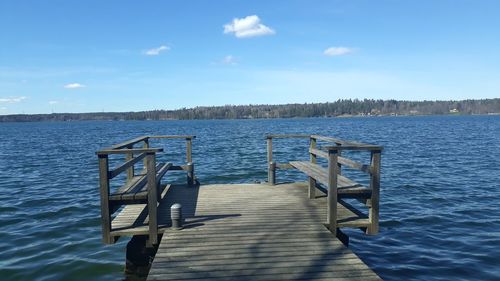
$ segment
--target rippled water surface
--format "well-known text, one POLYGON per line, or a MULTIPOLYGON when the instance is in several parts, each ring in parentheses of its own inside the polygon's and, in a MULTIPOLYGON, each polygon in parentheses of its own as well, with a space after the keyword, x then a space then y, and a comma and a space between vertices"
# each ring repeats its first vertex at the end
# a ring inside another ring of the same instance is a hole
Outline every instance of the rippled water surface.
MULTIPOLYGON (((0 280, 122 280, 127 238, 114 245, 102 245, 100 238, 99 203, 96 150, 140 135, 151 134, 193 134, 198 136, 194 142, 193 153, 197 176, 202 183, 232 183, 262 181, 266 179, 265 133, 316 133, 383 145, 385 149, 382 158, 381 229, 379 236, 366 236, 357 230, 349 231, 352 249, 383 278, 389 280, 500 280, 500 116, 452 116, 448 117, 411 117, 256 120, 110 122, 12 123, 0 123, 0 280)), ((277 159, 306 158, 304 141, 283 141, 275 145, 277 159)), ((180 142, 158 143, 166 148, 164 158, 179 163, 184 149, 180 142)), ((304 180, 304 176, 296 172, 278 174, 278 180, 304 180)))

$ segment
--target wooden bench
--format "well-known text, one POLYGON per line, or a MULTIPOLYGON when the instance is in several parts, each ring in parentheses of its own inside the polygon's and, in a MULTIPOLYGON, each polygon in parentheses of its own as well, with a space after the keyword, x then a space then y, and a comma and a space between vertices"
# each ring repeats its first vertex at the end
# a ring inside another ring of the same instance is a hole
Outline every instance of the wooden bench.
POLYGON ((342 140, 334 138, 316 135, 267 135, 268 151, 268 182, 273 185, 276 183, 276 169, 282 169, 293 168, 302 172, 308 176, 309 182, 309 199, 315 199, 317 188, 327 195, 328 210, 326 223, 332 233, 336 234, 338 227, 342 226, 337 217, 337 202, 364 216, 363 211, 358 209, 344 201, 345 198, 354 198, 364 203, 368 210, 368 220, 362 220, 355 225, 366 229, 366 234, 378 234, 379 214, 380 164, 382 147, 378 146, 342 140), (275 138, 305 138, 309 139, 309 149, 310 161, 291 161, 286 164, 279 164, 273 161, 272 156, 272 139, 275 138), (370 184, 368 187, 356 182, 342 174, 342 166, 344 166, 361 171, 370 176, 370 184), (370 164, 366 165, 342 156, 342 151, 366 151, 370 152, 370 164), (317 157, 321 157, 327 159, 328 167, 323 167, 317 163, 317 157), (318 147, 318 140, 327 144, 326 146, 318 147))
MULTIPOLYGON (((148 194, 147 183, 147 174, 148 173, 144 172, 134 177, 129 181, 127 182, 115 192, 109 195, 109 201, 115 204, 143 204, 147 203, 148 194)), ((164 191, 160 184, 161 179, 172 166, 172 163, 161 163, 156 165, 156 180, 158 188, 157 194, 160 194, 164 191)))
MULTIPOLYGON (((341 175, 337 175, 337 192, 341 197, 360 198, 369 198, 371 195, 371 189, 360 184, 348 178, 341 175)), ((328 186, 329 183, 328 178, 328 170, 320 165, 306 161, 291 161, 290 163, 293 167, 309 176, 324 186, 328 186)), ((316 188, 322 189, 323 192, 327 193, 328 191, 320 187, 316 186, 316 188)))
MULTIPOLYGON (((135 204, 145 204, 144 210, 146 211, 148 218, 147 222, 149 243, 153 245, 158 243, 158 204, 161 200, 161 196, 166 186, 161 184, 162 179, 168 171, 179 170, 187 172, 187 177, 188 185, 192 185, 195 181, 194 174, 194 167, 191 156, 191 142, 194 136, 144 136, 119 144, 115 145, 108 149, 101 150, 97 152, 99 160, 99 174, 101 201, 101 216, 102 224, 103 242, 108 244, 115 243, 120 236, 112 229, 114 218, 111 216, 123 206, 135 204), (149 148, 149 140, 153 138, 162 139, 180 139, 185 138, 187 142, 186 151, 188 165, 175 166, 171 163, 157 163, 156 158, 156 154, 164 150, 160 148, 149 148), (126 171, 126 179, 125 183, 114 191, 111 191, 110 184, 110 180, 116 177, 126 171), (118 154, 125 155, 125 161, 110 171, 109 155, 118 154), (143 169, 137 175, 135 172, 135 165, 141 161, 143 159, 143 169), (142 144, 141 148, 133 147, 138 144, 142 144)), ((141 213, 136 213, 137 217, 136 220, 144 220, 141 213)))

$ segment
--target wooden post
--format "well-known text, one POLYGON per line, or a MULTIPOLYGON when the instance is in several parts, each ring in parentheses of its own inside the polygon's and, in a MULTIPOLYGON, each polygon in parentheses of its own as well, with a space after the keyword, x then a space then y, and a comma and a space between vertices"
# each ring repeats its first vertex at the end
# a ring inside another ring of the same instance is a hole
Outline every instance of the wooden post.
POLYGON ((185 162, 189 163, 192 162, 192 139, 190 138, 186 138, 186 155, 187 161, 185 162))
POLYGON ((192 162, 188 162, 190 163, 187 163, 187 182, 188 186, 193 186, 195 180, 194 179, 194 164, 192 162))
POLYGON ((187 170, 187 182, 188 186, 193 186, 195 180, 194 175, 194 165, 192 162, 192 139, 190 138, 186 138, 186 150, 187 170))
POLYGON ((380 186, 380 181, 381 159, 381 150, 375 150, 371 152, 371 170, 372 172, 370 178, 370 187, 372 191, 371 200, 371 205, 369 209, 369 216, 370 226, 366 230, 366 234, 373 235, 377 234, 379 230, 379 208, 380 186))
MULTIPOLYGON (((133 179, 134 175, 134 165, 133 165, 127 169, 127 182, 129 182, 133 179)), ((127 153, 126 155, 126 159, 124 160, 128 161, 133 159, 133 153, 127 153)), ((132 147, 133 146, 128 146, 127 149, 131 149, 132 147)))
POLYGON ((327 209, 328 207, 327 214, 327 222, 329 229, 332 233, 332 234, 336 235, 337 229, 337 193, 338 161, 338 150, 329 150, 328 159, 328 188, 327 209))
POLYGON ((276 163, 273 162, 272 151, 272 137, 267 137, 267 153, 268 173, 268 184, 273 185, 275 185, 275 179, 276 163))
MULTIPOLYGON (((147 149, 148 147, 149 149, 149 139, 147 138, 145 139, 144 140, 143 148, 147 149)), ((147 157, 145 157, 143 161, 143 165, 144 167, 143 169, 145 170, 147 166, 147 157)))
MULTIPOLYGON (((316 198, 316 181, 313 177, 309 177, 309 199, 313 199, 316 198)), ((310 149, 316 149, 317 143, 316 139, 314 138, 310 138, 310 149)), ((311 153, 310 154, 310 162, 316 164, 317 162, 317 157, 315 154, 311 153)))
POLYGON ((156 176, 156 164, 155 153, 148 152, 146 156, 146 165, 147 179, 148 201, 149 229, 149 243, 153 245, 158 244, 158 223, 157 204, 158 200, 156 176))
POLYGON ((101 210, 101 215, 102 231, 103 243, 112 244, 114 241, 110 235, 111 229, 111 219, 109 199, 109 177, 108 173, 109 167, 108 155, 100 154, 98 155, 99 167, 99 178, 100 188, 101 210))
MULTIPOLYGON (((338 175, 341 175, 342 173, 341 168, 342 170, 342 165, 339 161, 338 163, 338 175)), ((342 156, 342 151, 340 150, 339 149, 337 154, 339 157, 342 156)), ((337 142, 336 145, 341 146, 342 144, 343 143, 337 142)))

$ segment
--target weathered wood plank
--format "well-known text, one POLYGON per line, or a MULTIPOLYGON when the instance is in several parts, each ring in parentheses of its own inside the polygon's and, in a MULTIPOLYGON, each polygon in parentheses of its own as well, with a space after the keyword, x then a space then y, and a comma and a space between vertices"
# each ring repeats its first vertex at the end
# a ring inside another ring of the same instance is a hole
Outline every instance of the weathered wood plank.
POLYGON ((369 144, 361 143, 353 141, 348 141, 336 138, 324 136, 317 135, 313 135, 310 137, 320 140, 328 142, 331 142, 337 144, 334 146, 326 146, 325 148, 331 147, 331 149, 337 148, 341 150, 343 146, 346 149, 356 150, 358 148, 362 150, 382 150, 381 146, 369 144))
POLYGON ((114 242, 111 238, 110 234, 111 228, 111 218, 110 205, 108 199, 109 194, 110 190, 108 174, 109 165, 109 161, 107 155, 99 155, 98 159, 99 163, 99 174, 100 192, 101 214, 102 238, 103 243, 110 244, 114 242))
MULTIPOLYGON (((164 233, 147 280, 381 280, 353 253, 347 248, 323 225, 326 217, 327 201, 325 197, 319 197, 314 200, 308 200, 307 183, 299 184, 282 184, 274 186, 255 184, 227 185, 213 185, 188 188, 184 186, 170 186, 159 206, 159 221, 169 219, 169 207, 174 203, 182 203, 185 222, 183 230, 174 230, 167 227, 159 229, 164 233)), ((361 218, 339 204, 337 216, 347 215, 366 221, 366 216, 361 218)), ((145 227, 140 228, 147 231, 145 227)))
MULTIPOLYGON (((328 170, 317 164, 305 161, 291 161, 290 164, 307 175, 314 178, 320 183, 326 186, 328 186, 329 181, 328 176, 328 170)), ((337 175, 338 193, 341 194, 359 194, 365 197, 371 194, 371 189, 360 184, 346 177, 341 175, 337 175)))
POLYGON ((284 169, 282 170, 289 169, 294 169, 294 168, 291 164, 287 163, 276 163, 276 168, 279 169, 284 169))
POLYGON ((144 158, 147 155, 144 153, 142 153, 137 156, 133 158, 130 159, 121 165, 110 171, 109 172, 109 178, 111 179, 115 177, 129 168, 144 158))
POLYGON ((192 138, 186 138, 186 161, 187 163, 191 163, 193 162, 192 157, 192 138))
POLYGON ((155 165, 156 161, 155 153, 148 153, 146 157, 147 165, 146 167, 147 171, 147 183, 148 197, 149 231, 149 243, 154 245, 158 244, 158 214, 157 210, 158 196, 158 184, 156 178, 156 169, 155 165))
POLYGON ((383 148, 382 146, 372 145, 356 145, 342 144, 342 146, 337 145, 333 146, 322 146, 321 149, 327 151, 349 150, 365 150, 369 151, 374 150, 382 150, 383 148))
POLYGON ((148 139, 148 136, 141 136, 124 142, 119 144, 114 145, 109 149, 121 149, 127 147, 132 146, 135 144, 145 140, 148 139))
MULTIPOLYGON (((186 198, 190 198, 190 192, 197 192, 196 189, 187 189, 181 186, 176 186, 171 192, 169 186, 163 192, 168 194, 158 207, 158 215, 159 233, 169 231, 170 223, 170 206, 174 203, 179 202, 183 204, 184 210, 191 209, 186 217, 185 226, 196 225, 201 223, 210 228, 218 231, 218 227, 244 228, 251 232, 255 232, 259 229, 271 229, 277 225, 284 229, 287 225, 297 229, 306 229, 315 222, 309 218, 318 218, 323 223, 326 219, 326 201, 325 197, 314 200, 307 200, 307 187, 306 183, 279 185, 274 188, 268 186, 252 184, 226 185, 217 185, 203 186, 199 195, 204 199, 196 202, 196 215, 192 207, 187 209, 186 198), (248 193, 258 193, 258 203, 248 204, 254 197, 248 193), (308 212, 297 211, 297 207, 308 208, 308 212), (267 219, 263 221, 260 217, 265 214, 267 219), (208 219, 210 226, 204 223, 208 219), (210 214, 205 217, 201 214, 210 214), (228 214, 237 215, 228 217, 228 214)), ((113 231, 114 235, 147 234, 147 214, 138 224, 136 221, 139 213, 143 211, 145 205, 131 205, 123 208, 113 221, 113 229, 121 226, 121 230, 113 231)), ((363 214, 356 214, 339 203, 338 208, 339 227, 367 227, 367 217, 363 214)))
POLYGON ((163 148, 134 148, 130 149, 107 149, 101 150, 96 152, 97 155, 118 154, 138 153, 152 153, 163 152, 163 148))
POLYGON ((318 156, 323 158, 328 159, 328 152, 317 149, 316 150, 316 145, 314 148, 310 148, 309 151, 310 154, 313 155, 318 156))
POLYGON ((310 136, 311 135, 301 134, 269 134, 265 136, 267 139, 276 138, 309 138, 310 136))
MULTIPOLYGON (((120 203, 124 203, 128 200, 136 200, 138 201, 147 199, 147 191, 146 184, 148 179, 146 174, 141 175, 133 177, 132 180, 126 183, 115 192, 109 196, 109 201, 120 201, 120 203)), ((161 163, 156 165, 155 172, 156 170, 156 178, 158 184, 161 179, 169 169, 173 165, 170 163, 161 163)))
POLYGON ((362 171, 366 173, 372 173, 371 168, 369 165, 366 165, 358 162, 351 159, 339 156, 338 158, 338 162, 349 167, 362 171))
POLYGON ((148 136, 148 138, 159 139, 194 139, 197 137, 194 135, 150 135, 152 136, 148 136))
POLYGON ((369 217, 371 225, 367 229, 367 234, 374 235, 378 233, 379 223, 379 208, 380 180, 381 158, 381 151, 372 151, 371 158, 371 169, 373 172, 370 179, 370 188, 372 189, 372 193, 370 203, 369 213, 369 217))
POLYGON ((337 222, 338 218, 337 215, 338 187, 338 183, 337 179, 338 177, 338 168, 337 157, 338 159, 337 151, 330 151, 328 161, 328 180, 327 209, 328 207, 327 214, 327 223, 328 227, 333 234, 336 235, 337 229, 337 222))
MULTIPOLYGON (((314 177, 310 176, 308 178, 308 195, 309 199, 313 199, 316 198, 316 187, 317 181, 314 177)), ((310 155, 310 161, 313 165, 317 163, 317 155, 311 152, 312 150, 316 150, 317 142, 315 138, 310 138, 310 149, 309 147, 310 155)))

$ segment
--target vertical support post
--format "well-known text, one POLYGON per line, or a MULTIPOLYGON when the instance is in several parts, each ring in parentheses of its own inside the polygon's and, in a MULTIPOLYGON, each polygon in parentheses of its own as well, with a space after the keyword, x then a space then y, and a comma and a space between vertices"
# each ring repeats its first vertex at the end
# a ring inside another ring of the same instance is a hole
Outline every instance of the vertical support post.
POLYGON ((108 155, 104 154, 98 154, 99 168, 99 177, 100 191, 101 211, 101 215, 102 233, 103 243, 112 244, 114 241, 110 235, 111 229, 111 216, 109 200, 109 173, 109 164, 108 155))
MULTIPOLYGON (((133 179, 134 175, 134 165, 133 165, 127 169, 127 182, 129 182, 133 179)), ((126 161, 132 160, 133 158, 133 153, 127 153, 126 156, 126 161)), ((132 147, 133 146, 129 146, 128 149, 131 149, 132 147)))
POLYGON ((331 231, 334 236, 337 232, 337 197, 338 193, 337 193, 338 159, 338 149, 329 150, 328 157, 328 186, 327 209, 328 207, 327 216, 327 222, 329 230, 331 231))
POLYGON ((151 152, 152 153, 147 153, 146 158, 147 187, 148 193, 148 199, 149 231, 149 243, 153 245, 158 244, 158 225, 157 202, 158 200, 156 176, 156 162, 155 153, 151 152))
POLYGON ((188 162, 190 163, 187 163, 187 182, 188 186, 193 186, 194 184, 194 164, 192 162, 188 162))
MULTIPOLYGON (((148 147, 149 149, 149 138, 145 138, 144 141, 143 148, 147 149, 148 147)), ((147 160, 148 159, 144 158, 143 163, 144 170, 146 170, 147 164, 147 160)))
POLYGON ((273 185, 275 185, 275 180, 276 164, 277 163, 273 162, 272 151, 272 137, 267 136, 267 154, 268 174, 268 184, 273 185))
MULTIPOLYGON (((309 185, 309 193, 309 199, 313 199, 316 198, 316 181, 313 177, 309 177, 308 179, 309 185)), ((311 137, 310 140, 310 149, 316 149, 317 145, 317 141, 316 139, 311 137)), ((317 162, 317 157, 315 154, 311 153, 310 154, 310 162, 316 164, 317 162)))
MULTIPOLYGON (((342 164, 339 162, 337 163, 338 167, 338 172, 337 170, 338 175, 341 175, 342 173, 342 164)), ((337 152, 338 157, 341 157, 342 155, 342 150, 338 150, 338 154, 337 152)), ((336 145, 341 146, 342 144, 343 143, 337 142, 336 145)))
POLYGON ((371 200, 371 205, 369 209, 369 216, 370 226, 366 230, 366 234, 373 235, 377 234, 379 230, 379 208, 380 186, 380 181, 381 159, 381 150, 375 150, 371 152, 371 170, 372 172, 370 178, 370 187, 372 191, 371 200))
POLYGON ((186 138, 186 158, 187 158, 186 162, 188 163, 192 162, 192 139, 190 138, 186 138))
POLYGON ((194 173, 194 165, 192 161, 192 138, 186 138, 186 150, 187 170, 187 182, 188 186, 192 186, 193 185, 195 180, 194 173))

